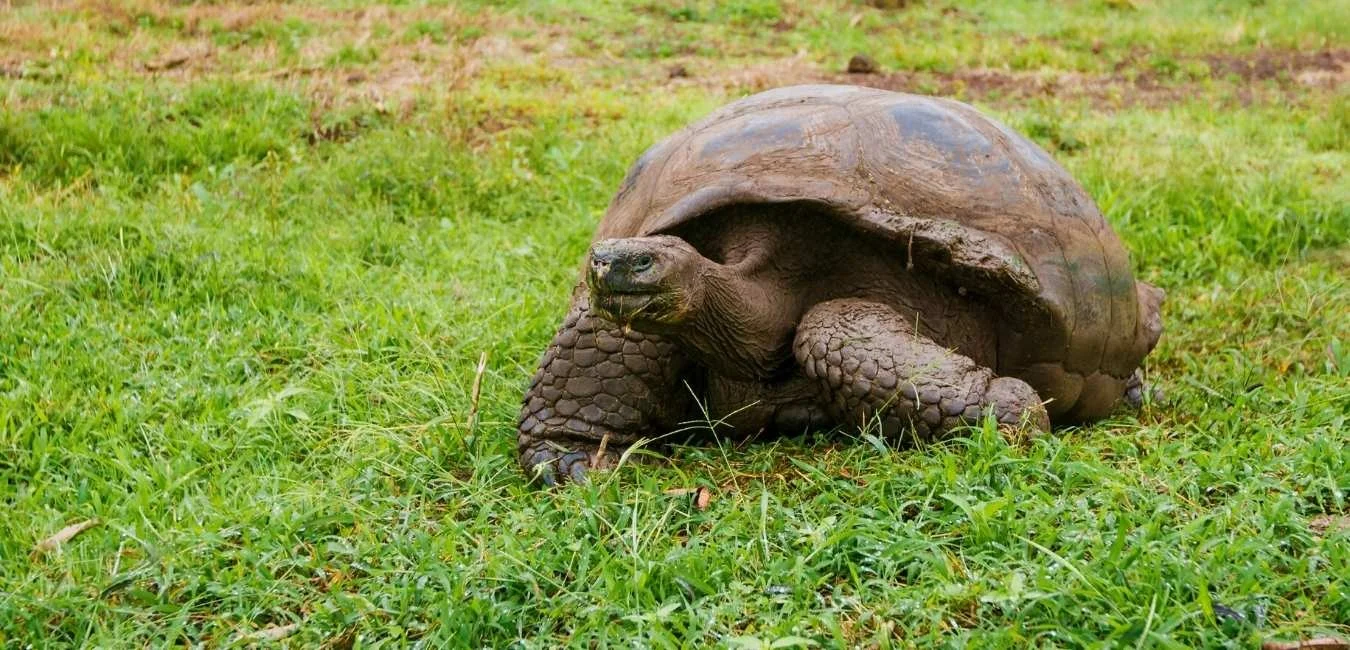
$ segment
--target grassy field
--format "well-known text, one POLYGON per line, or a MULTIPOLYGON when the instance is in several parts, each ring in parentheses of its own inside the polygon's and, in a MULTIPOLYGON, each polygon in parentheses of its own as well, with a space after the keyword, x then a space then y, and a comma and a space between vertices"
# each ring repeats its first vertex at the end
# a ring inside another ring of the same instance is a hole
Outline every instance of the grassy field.
POLYGON ((0 647, 232 645, 273 637, 296 647, 611 647, 1254 647, 1264 640, 1350 635, 1350 100, 1350 6, 1344 1, 1110 0, 862 3, 793 1, 408 3, 217 4, 115 1, 0 3, 0 647), (902 451, 840 436, 674 449, 670 466, 622 469, 589 486, 542 492, 526 485, 514 459, 514 420, 524 385, 560 318, 592 229, 628 165, 650 143, 726 101, 766 87, 811 81, 858 83, 961 97, 1032 136, 1084 183, 1131 249, 1137 276, 1167 289, 1166 334, 1146 371, 1167 397, 1145 411, 1025 444, 983 428, 949 443, 902 451), (46 553, 33 548, 64 526, 93 518, 99 524, 46 553), (844 62, 859 52, 875 58, 880 74, 844 75, 844 62), (700 486, 712 495, 706 510, 669 490, 700 486), (471 391, 481 353, 488 358, 475 422, 471 391))

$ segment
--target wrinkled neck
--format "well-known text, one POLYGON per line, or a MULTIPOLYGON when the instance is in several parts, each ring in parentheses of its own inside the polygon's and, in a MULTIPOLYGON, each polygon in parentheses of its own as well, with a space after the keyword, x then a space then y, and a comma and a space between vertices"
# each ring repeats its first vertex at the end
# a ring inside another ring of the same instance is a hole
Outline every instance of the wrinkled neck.
POLYGON ((791 303, 791 293, 776 287, 770 279, 745 274, 742 268, 710 263, 704 270, 700 300, 686 324, 677 335, 689 354, 706 367, 734 378, 746 380, 762 380, 779 374, 790 359, 791 337, 796 324, 796 308, 791 303))

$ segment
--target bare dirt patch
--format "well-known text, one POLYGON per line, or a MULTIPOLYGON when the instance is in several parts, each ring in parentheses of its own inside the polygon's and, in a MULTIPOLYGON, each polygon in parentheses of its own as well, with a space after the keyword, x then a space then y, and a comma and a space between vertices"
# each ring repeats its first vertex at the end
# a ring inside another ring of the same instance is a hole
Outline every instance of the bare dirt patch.
POLYGON ((1343 530, 1350 530, 1350 515, 1320 515, 1313 518, 1309 521, 1309 527, 1315 534, 1322 535, 1333 533, 1343 530))
POLYGON ((931 92, 946 95, 963 95, 974 99, 1025 100, 1040 97, 1057 97, 1075 100, 1086 100, 1098 107, 1163 106, 1187 100, 1212 89, 1237 91, 1239 102, 1247 104, 1263 91, 1269 91, 1295 101, 1312 85, 1334 88, 1344 84, 1346 71, 1350 64, 1350 50, 1326 50, 1316 53, 1257 51, 1243 55, 1214 55, 1205 59, 1211 71, 1208 79, 1166 74, 1150 69, 1138 71, 1127 66, 1117 66, 1117 71, 1109 76, 1077 73, 1042 74, 986 70, 973 70, 942 74, 894 73, 877 80, 860 80, 865 85, 898 90, 936 86, 931 92))
POLYGON ((1232 74, 1246 81, 1273 79, 1283 76, 1297 76, 1310 72, 1320 72, 1338 74, 1344 74, 1349 51, 1328 49, 1316 52, 1302 52, 1259 50, 1250 56, 1230 55, 1213 55, 1205 59, 1216 76, 1232 74))
POLYGON ((1074 72, 1023 72, 989 69, 973 69, 950 72, 905 71, 859 74, 826 71, 799 58, 733 70, 702 79, 701 83, 753 91, 800 83, 840 83, 998 103, 1017 103, 1040 98, 1084 100, 1099 108, 1121 108, 1135 106, 1159 107, 1226 90, 1243 105, 1271 96, 1297 103, 1312 89, 1339 89, 1344 87, 1350 67, 1350 49, 1328 49, 1316 52, 1298 52, 1259 50, 1245 54, 1212 55, 1199 60, 1210 70, 1208 77, 1164 73, 1151 68, 1141 69, 1141 62, 1122 61, 1113 73, 1096 75, 1074 72))

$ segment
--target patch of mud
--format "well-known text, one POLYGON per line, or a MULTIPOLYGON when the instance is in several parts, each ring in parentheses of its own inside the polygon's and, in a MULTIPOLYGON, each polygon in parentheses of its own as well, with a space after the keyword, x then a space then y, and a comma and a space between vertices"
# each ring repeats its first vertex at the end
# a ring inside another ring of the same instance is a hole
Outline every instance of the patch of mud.
POLYGON ((1350 49, 1328 49, 1315 52, 1300 52, 1261 50, 1245 54, 1210 55, 1201 59, 1182 61, 1189 70, 1208 68, 1208 76, 1197 78, 1192 74, 1172 74, 1149 67, 1140 61, 1122 60, 1111 74, 1019 72, 989 69, 973 69, 950 72, 898 71, 886 73, 858 74, 824 71, 800 58, 752 66, 711 77, 700 82, 753 92, 798 83, 828 83, 847 84, 997 103, 1016 103, 1045 98, 1087 101, 1097 108, 1122 108, 1136 106, 1159 107, 1186 101, 1198 95, 1228 90, 1237 103, 1246 104, 1271 95, 1297 103, 1312 89, 1339 89, 1345 86, 1350 68, 1350 49))
POLYGON ((1274 79, 1283 76, 1297 76, 1307 72, 1344 73, 1350 50, 1324 50, 1317 52, 1302 52, 1259 50, 1249 55, 1211 55, 1206 60, 1215 76, 1235 75, 1246 81, 1274 79))

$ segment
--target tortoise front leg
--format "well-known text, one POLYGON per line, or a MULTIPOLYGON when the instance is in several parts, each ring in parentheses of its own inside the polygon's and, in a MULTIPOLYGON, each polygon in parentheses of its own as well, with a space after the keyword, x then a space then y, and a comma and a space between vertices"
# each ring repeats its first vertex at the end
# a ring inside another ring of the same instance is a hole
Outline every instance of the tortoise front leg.
POLYGON ((992 370, 917 333, 901 315, 884 304, 855 299, 841 299, 815 305, 802 320, 794 344, 794 353, 805 374, 816 382, 828 410, 842 423, 863 426, 878 417, 884 435, 894 437, 909 428, 921 437, 938 437, 963 424, 974 424, 989 407, 999 422, 1013 424, 1026 420, 1038 429, 1049 430, 1049 418, 1034 389, 1020 379, 996 376, 992 370))
POLYGON ((520 463, 527 473, 551 486, 560 480, 584 481, 587 470, 612 467, 626 447, 642 437, 660 433, 674 426, 688 409, 689 397, 680 382, 687 363, 673 342, 662 337, 624 329, 590 311, 588 293, 583 285, 575 291, 571 310, 544 355, 523 402, 518 424, 518 451, 520 463))

